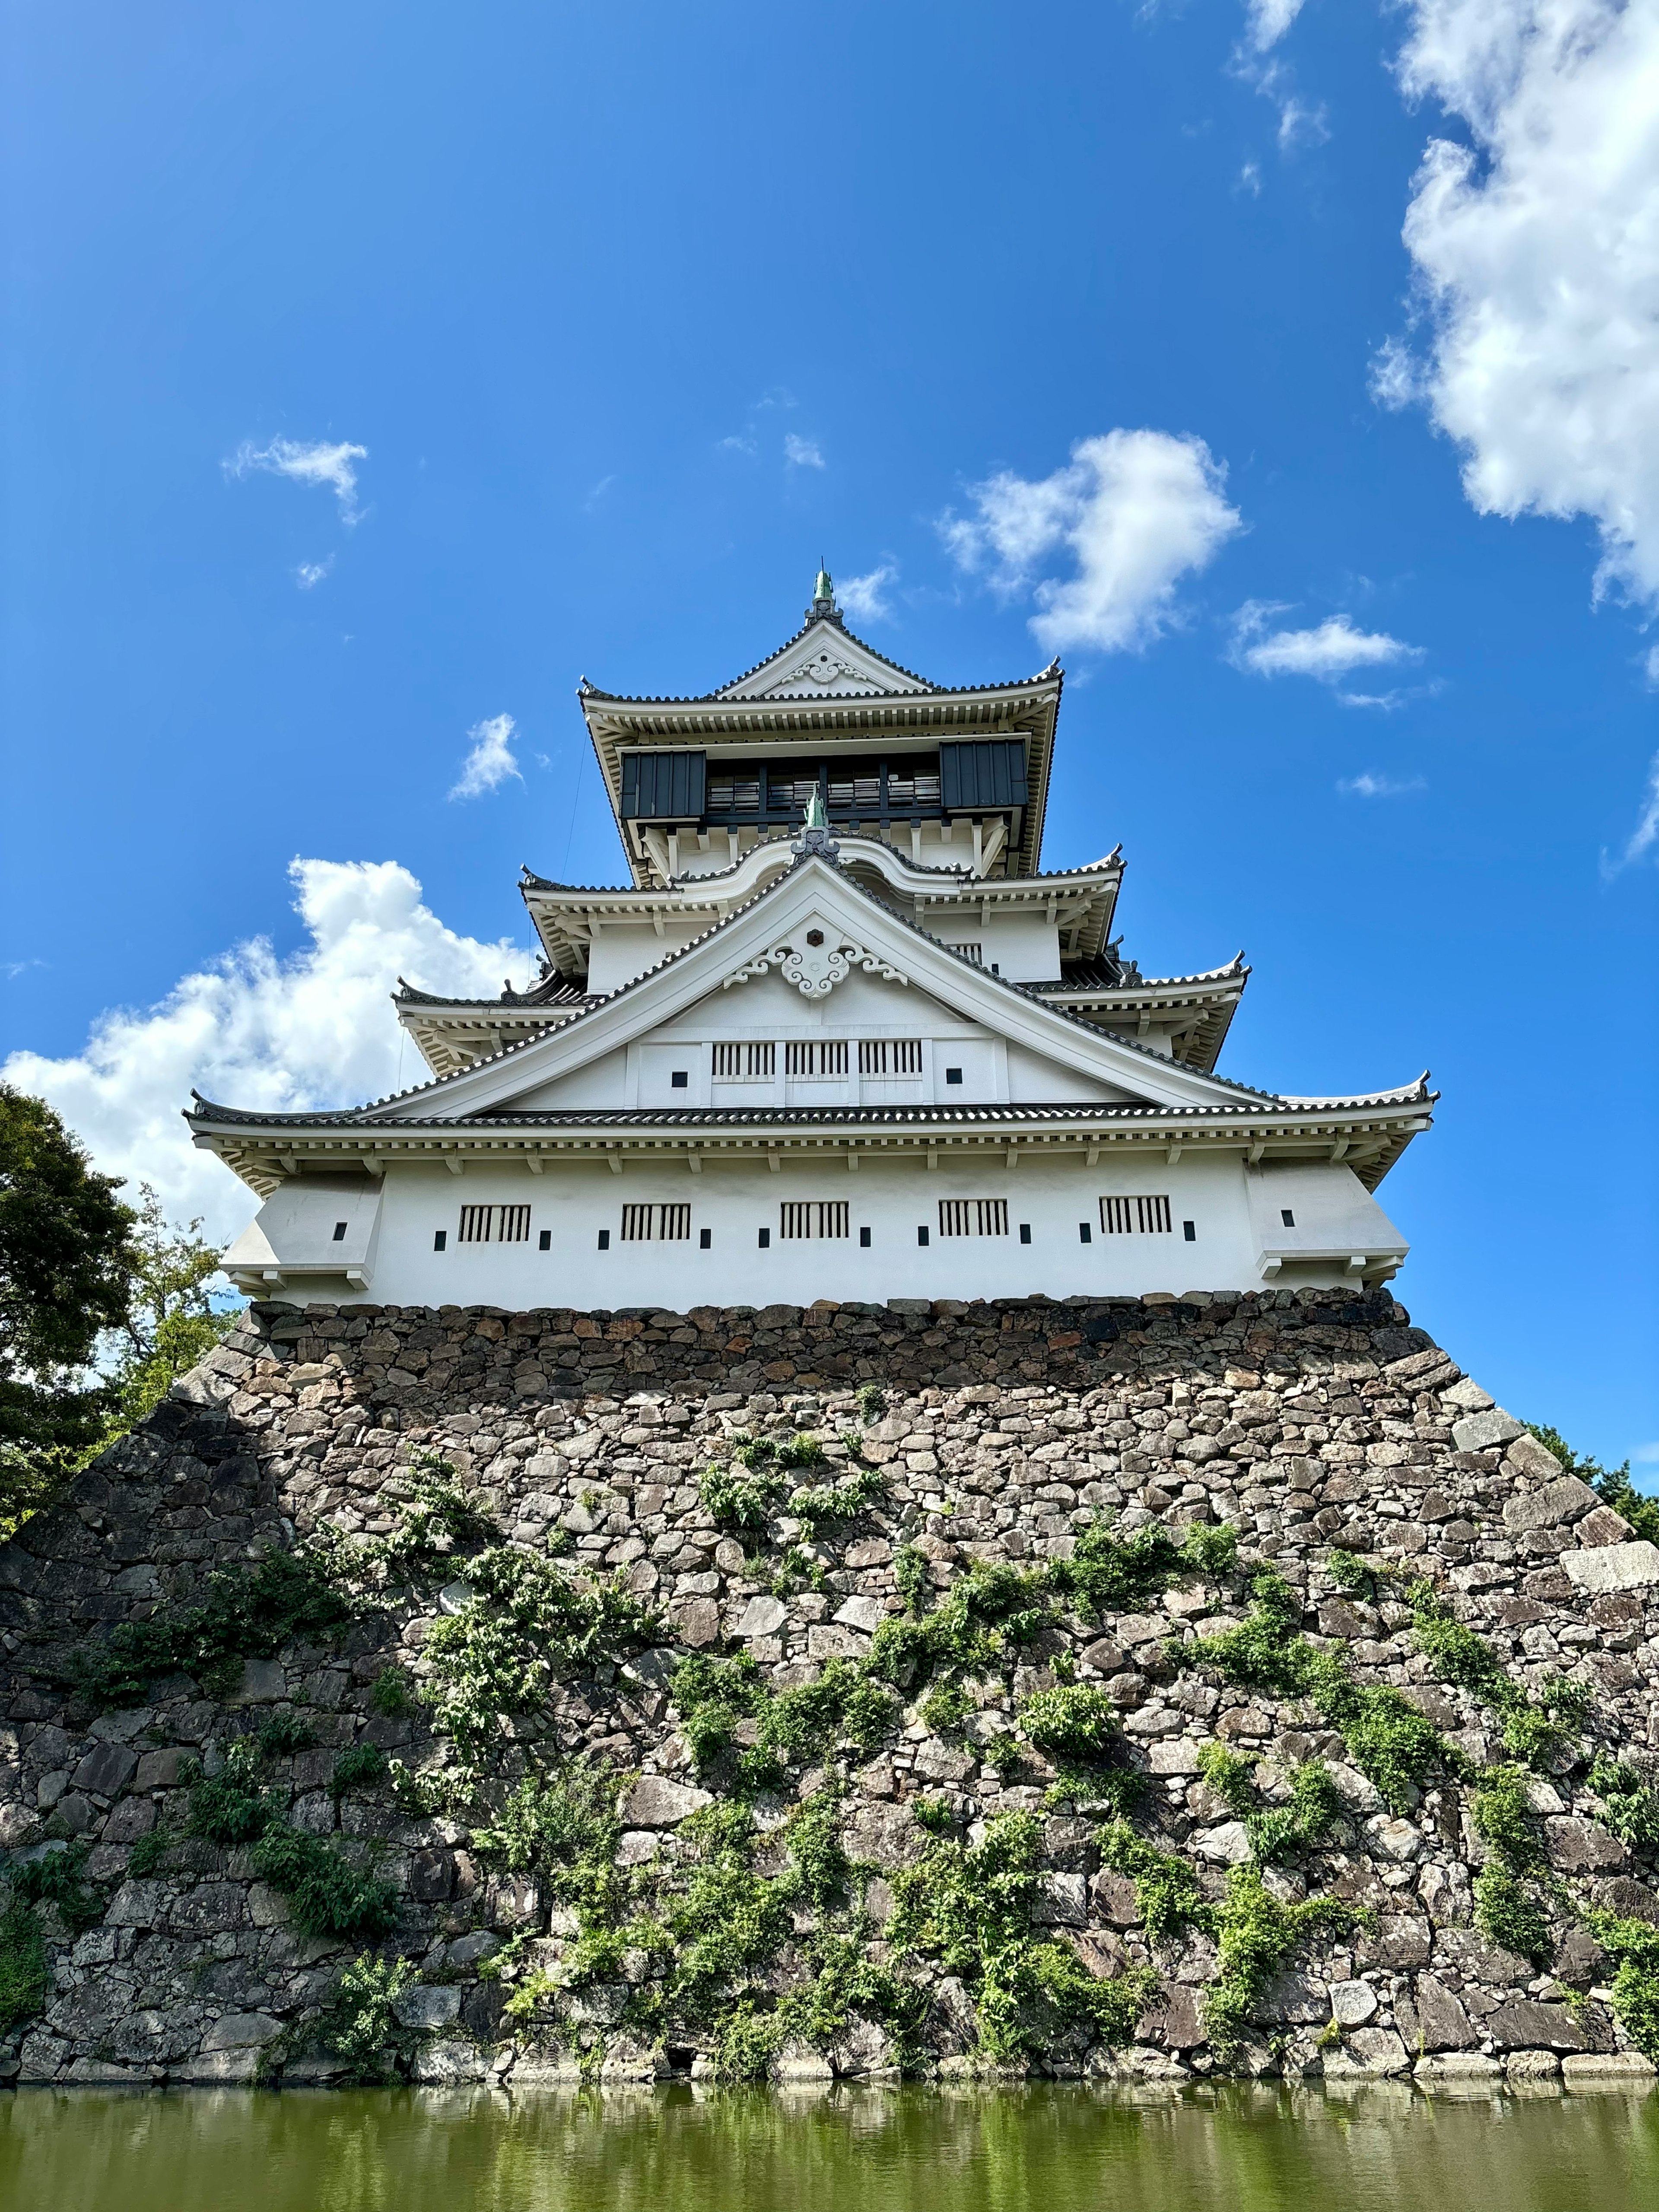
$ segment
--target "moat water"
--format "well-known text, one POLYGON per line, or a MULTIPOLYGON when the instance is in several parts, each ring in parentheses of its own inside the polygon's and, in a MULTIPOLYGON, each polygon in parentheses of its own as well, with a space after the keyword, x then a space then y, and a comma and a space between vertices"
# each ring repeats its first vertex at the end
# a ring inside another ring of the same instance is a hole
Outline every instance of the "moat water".
POLYGON ((149 2096, 27 2090, 0 2100, 0 2207, 6 2212, 1639 2212, 1659 2204, 1659 2093, 1432 2099, 1375 2084, 1343 2096, 1241 2088, 1170 2100, 1060 2087, 995 2092, 845 2092, 810 2099, 743 2092, 509 2096, 483 2092, 201 2093, 149 2096))

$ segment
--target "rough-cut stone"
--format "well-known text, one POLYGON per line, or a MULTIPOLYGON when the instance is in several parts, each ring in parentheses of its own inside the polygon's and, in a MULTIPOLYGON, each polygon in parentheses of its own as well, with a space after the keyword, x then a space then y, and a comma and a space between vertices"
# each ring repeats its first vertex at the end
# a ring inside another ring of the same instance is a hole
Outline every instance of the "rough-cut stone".
POLYGON ((1659 1584, 1659 1548, 1644 1540, 1565 1553, 1559 1562, 1572 1583, 1582 1591, 1596 1594, 1629 1590, 1659 1584))
POLYGON ((672 1827, 713 1802, 712 1793, 698 1787, 678 1784, 660 1776, 645 1775, 635 1784, 622 1804, 622 1818, 628 1826, 641 1828, 672 1827))
POLYGON ((1362 2027, 1375 2016, 1379 2008, 1379 1998, 1371 1985, 1363 1981, 1352 1980, 1334 1984, 1330 1990, 1331 2017, 1344 2028, 1362 2027))
POLYGON ((1523 1425, 1501 1409, 1494 1407, 1487 1411, 1465 1415, 1452 1425, 1452 1442, 1458 1451, 1474 1453, 1504 1444, 1524 1433, 1523 1425))
POLYGON ((457 1985, 416 1984, 403 1990, 393 2001, 392 2010, 399 2026, 412 2031, 428 2032, 453 2025, 459 2016, 462 1992, 457 1985))
POLYGON ((758 1595, 750 1599, 737 1622, 734 1632, 738 1638, 746 1640, 775 1636, 787 1618, 787 1609, 781 1601, 769 1595, 758 1595))
POLYGON ((1589 2038, 1565 2008, 1529 2001, 1510 2001, 1486 2015, 1481 2023, 1485 2035, 1499 2049, 1545 2048, 1565 2052, 1584 2051, 1589 2038))
POLYGON ((139 1763, 138 1754, 122 1743, 112 1741, 100 1743, 75 1767, 72 1778, 74 1787, 103 1797, 113 1797, 134 1775, 139 1763))

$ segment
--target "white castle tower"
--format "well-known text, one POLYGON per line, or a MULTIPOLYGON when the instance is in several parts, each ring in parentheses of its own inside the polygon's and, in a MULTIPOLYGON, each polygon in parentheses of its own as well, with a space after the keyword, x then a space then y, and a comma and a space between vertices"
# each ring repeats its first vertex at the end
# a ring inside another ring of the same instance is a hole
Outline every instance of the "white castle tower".
POLYGON ((1144 978, 1110 935, 1123 867, 1117 850, 1089 866, 1044 874, 1038 865, 1063 678, 1057 662, 1031 678, 978 688, 938 686, 884 658, 847 629, 823 571, 801 629, 761 664, 712 695, 656 700, 579 690, 633 882, 621 890, 562 885, 526 872, 520 888, 545 956, 538 985, 488 1001, 445 1000, 402 984, 393 1003, 433 1075, 414 1090, 349 1111, 272 1115, 197 1099, 189 1126, 264 1202, 223 1262, 240 1289, 289 1301, 610 1309, 951 1297, 1104 1296, 1383 1282, 1407 1249, 1370 1194, 1430 1116, 1428 1079, 1362 1097, 1296 1097, 1254 1091, 1213 1072, 1249 973, 1241 958, 1194 976, 1144 978))

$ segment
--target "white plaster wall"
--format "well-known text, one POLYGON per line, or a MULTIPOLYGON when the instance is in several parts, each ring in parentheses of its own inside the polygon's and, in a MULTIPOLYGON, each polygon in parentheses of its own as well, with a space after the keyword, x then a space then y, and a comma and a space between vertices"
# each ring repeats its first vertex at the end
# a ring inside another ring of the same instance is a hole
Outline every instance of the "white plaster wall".
MULTIPOLYGON (((458 1179, 441 1169, 395 1169, 386 1176, 373 1281, 362 1291, 330 1279, 295 1283, 269 1294, 303 1301, 608 1308, 889 1299, 1099 1295, 1263 1288, 1241 1158, 1228 1155, 1085 1164, 1083 1158, 1008 1168, 1001 1153, 971 1164, 864 1156, 856 1172, 827 1164, 707 1163, 699 1175, 683 1167, 550 1163, 539 1177, 514 1168, 471 1170, 458 1179), (456 1239, 462 1203, 530 1203, 532 1235, 524 1244, 461 1246, 456 1239), (1103 1194, 1169 1194, 1174 1225, 1170 1235, 1103 1236, 1097 1201, 1103 1194), (851 1234, 846 1240, 786 1242, 780 1234, 783 1200, 846 1199, 851 1234), (690 1203, 692 1234, 686 1243, 622 1243, 623 1203, 690 1203), (939 1200, 989 1197, 1008 1201, 1008 1236, 946 1237, 939 1231, 939 1200), (447 1231, 447 1250, 432 1249, 436 1231, 447 1231), (1018 1241, 1022 1222, 1032 1230, 1029 1245, 1018 1241), (757 1243, 762 1226, 772 1233, 769 1249, 757 1243), (600 1231, 610 1231, 610 1249, 598 1249, 600 1231)), ((1336 1266, 1297 1272, 1297 1281, 1335 1285, 1353 1279, 1336 1266)))
POLYGON ((665 920, 660 936, 653 925, 607 925, 594 928, 589 951, 588 990, 595 994, 609 993, 646 972, 710 927, 710 917, 703 916, 692 921, 665 920))

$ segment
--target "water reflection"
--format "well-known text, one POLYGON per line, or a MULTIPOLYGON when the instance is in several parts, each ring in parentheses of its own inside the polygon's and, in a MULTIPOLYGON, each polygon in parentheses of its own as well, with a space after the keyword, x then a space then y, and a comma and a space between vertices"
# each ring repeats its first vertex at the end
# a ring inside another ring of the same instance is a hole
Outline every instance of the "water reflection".
POLYGON ((939 2212, 945 2206, 988 2212, 1584 2212, 1587 2206, 1659 2207, 1659 2095, 1425 2098, 1400 2085, 1376 2083, 1338 2094, 1239 2086, 1202 2095, 1044 2087, 1023 2090, 841 2090, 821 2097, 672 2090, 512 2097, 483 2089, 436 2093, 205 2093, 149 2098, 29 2091, 0 2100, 0 2204, 6 2212, 939 2212))

